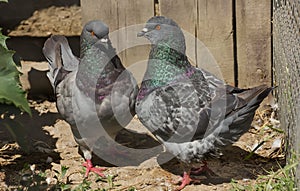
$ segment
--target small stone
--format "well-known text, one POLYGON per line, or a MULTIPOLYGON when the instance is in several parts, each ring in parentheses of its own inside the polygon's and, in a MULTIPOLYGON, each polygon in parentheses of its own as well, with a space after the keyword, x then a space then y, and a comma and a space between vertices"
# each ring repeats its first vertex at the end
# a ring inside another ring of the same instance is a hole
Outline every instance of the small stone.
POLYGON ((272 145, 272 149, 277 149, 281 147, 281 143, 282 143, 280 138, 276 138, 278 139, 275 139, 272 145))
POLYGON ((35 170, 36 165, 34 164, 32 165, 30 165, 30 169, 33 173, 35 170))

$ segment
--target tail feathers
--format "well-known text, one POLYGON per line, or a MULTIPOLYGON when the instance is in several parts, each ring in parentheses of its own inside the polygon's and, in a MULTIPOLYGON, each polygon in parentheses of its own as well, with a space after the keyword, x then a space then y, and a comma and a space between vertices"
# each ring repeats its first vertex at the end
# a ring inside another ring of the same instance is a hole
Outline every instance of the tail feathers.
POLYGON ((78 65, 79 61, 73 54, 68 43, 66 38, 64 36, 54 35, 47 39, 44 45, 43 50, 44 55, 46 58, 49 64, 49 70, 50 70, 47 74, 48 77, 53 87, 55 87, 58 82, 62 80, 63 79, 58 79, 64 77, 59 73, 64 73, 76 70, 78 65))
MULTIPOLYGON (((246 110, 248 110, 249 112, 253 111, 253 112, 258 108, 260 104, 269 94, 274 88, 275 87, 269 87, 265 85, 261 85, 250 89, 246 92, 245 91, 244 99, 248 104, 247 103, 246 110)), ((239 96, 240 98, 240 95, 239 96)))
POLYGON ((264 85, 253 88, 252 88, 241 93, 241 97, 239 94, 240 99, 242 96, 245 100, 244 104, 245 105, 239 108, 233 113, 229 116, 227 117, 225 126, 223 127, 229 127, 224 129, 223 128, 224 134, 220 137, 222 137, 223 141, 235 141, 244 133, 250 128, 256 110, 260 105, 261 103, 269 94, 274 88, 275 87, 268 87, 264 85))

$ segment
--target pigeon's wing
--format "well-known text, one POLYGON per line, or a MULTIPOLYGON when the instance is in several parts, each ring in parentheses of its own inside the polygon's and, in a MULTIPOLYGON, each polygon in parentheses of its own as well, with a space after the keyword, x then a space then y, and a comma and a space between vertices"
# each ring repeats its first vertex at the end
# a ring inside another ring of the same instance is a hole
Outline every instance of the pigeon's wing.
POLYGON ((46 41, 43 48, 43 53, 47 60, 49 64, 49 71, 47 75, 53 87, 56 94, 57 100, 57 107, 62 116, 72 125, 75 124, 73 113, 72 104, 72 90, 74 89, 75 81, 75 76, 78 66, 79 62, 78 58, 74 56, 68 43, 67 39, 63 36, 58 35, 54 35, 49 38, 46 41))
POLYGON ((199 100, 198 96, 197 91, 195 91, 194 85, 187 80, 176 83, 158 88, 154 90, 143 99, 142 101, 138 101, 136 109, 139 118, 146 127, 156 136, 160 139, 164 141, 177 142, 183 142, 191 140, 196 132, 196 127, 200 120, 203 124, 207 124, 204 108, 199 104, 199 100), (204 115, 200 115, 201 112, 204 115))
MULTIPOLYGON (((231 93, 223 94, 223 96, 217 97, 211 100, 210 104, 195 110, 196 107, 192 107, 194 108, 188 116, 182 116, 187 118, 186 126, 171 126, 174 128, 168 128, 164 127, 159 129, 155 128, 160 125, 162 125, 158 123, 159 115, 155 121, 155 119, 151 118, 146 123, 150 124, 153 130, 157 131, 156 137, 164 144, 168 151, 179 157, 183 161, 188 162, 201 160, 204 155, 209 154, 216 155, 215 151, 224 146, 238 140, 239 137, 249 129, 256 109, 257 109, 262 101, 270 92, 274 88, 269 88, 265 86, 260 86, 253 89, 248 90, 249 92, 244 91, 240 95, 244 98, 239 97, 239 93, 231 93), (177 139, 175 141, 169 136, 174 134, 178 136, 172 136, 177 139), (194 116, 190 117, 192 114, 197 115, 198 119, 194 116), (245 96, 250 99, 244 100, 245 96), (188 125, 193 125, 189 129, 188 125), (175 131, 174 127, 178 127, 175 131), (195 122, 199 122, 196 125, 195 122), (166 135, 164 137, 160 135, 166 135), (153 122, 148 122, 152 120, 153 122)), ((163 119, 170 116, 171 115, 163 115, 163 119)), ((156 112, 160 110, 154 110, 152 106, 152 110, 156 112)), ((164 111, 158 114, 164 114, 164 111)))
POLYGON ((49 70, 50 70, 47 74, 48 77, 51 83, 55 90, 56 85, 64 79, 67 74, 73 71, 77 70, 78 65, 79 63, 79 59, 75 56, 73 54, 67 40, 64 36, 56 35, 54 35, 49 38, 46 41, 43 48, 43 52, 49 64, 49 70))

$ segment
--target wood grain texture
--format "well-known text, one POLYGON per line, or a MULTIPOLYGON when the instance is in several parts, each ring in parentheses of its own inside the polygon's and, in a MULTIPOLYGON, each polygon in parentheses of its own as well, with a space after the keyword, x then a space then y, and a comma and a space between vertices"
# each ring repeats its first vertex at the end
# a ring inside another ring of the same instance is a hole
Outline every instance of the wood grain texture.
POLYGON ((211 53, 214 58, 216 62, 214 63, 206 63, 205 54, 200 52, 197 55, 197 61, 200 66, 214 73, 221 73, 225 81, 230 84, 234 85, 234 55, 233 48, 232 17, 232 0, 198 0, 198 10, 197 36, 205 45, 211 53))
POLYGON ((194 65, 198 64, 197 63, 196 56, 196 43, 195 38, 196 34, 197 12, 197 0, 159 0, 159 5, 160 15, 165 16, 174 20, 182 29, 186 38, 187 51, 186 52, 189 59, 192 63, 194 65))
POLYGON ((271 0, 236 0, 236 6, 237 50, 238 72, 238 81, 239 87, 249 87, 261 84, 266 84, 271 85, 271 64, 272 60, 271 55, 271 0))

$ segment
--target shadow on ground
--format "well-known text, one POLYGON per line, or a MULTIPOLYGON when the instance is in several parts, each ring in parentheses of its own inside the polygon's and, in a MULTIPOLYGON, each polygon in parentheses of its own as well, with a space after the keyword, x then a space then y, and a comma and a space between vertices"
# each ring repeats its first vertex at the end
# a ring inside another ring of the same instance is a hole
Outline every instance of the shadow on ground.
POLYGON ((60 115, 56 113, 51 113, 41 114, 33 108, 31 107, 32 117, 25 113, 20 113, 20 111, 12 106, 2 105, 0 107, 0 113, 4 119, 1 119, 0 128, 0 159, 1 171, 4 172, 6 185, 11 185, 16 186, 22 182, 22 173, 27 166, 34 164, 36 165, 36 169, 43 170, 51 168, 50 161, 59 162, 60 158, 59 153, 55 152, 57 138, 54 138, 46 131, 42 127, 55 124, 56 120, 60 118, 60 115))
MULTIPOLYGON (((280 168, 285 165, 285 160, 281 158, 274 158, 272 159, 263 157, 254 153, 249 160, 244 159, 251 153, 244 150, 239 147, 231 145, 224 149, 223 154, 220 158, 207 158, 206 160, 208 167, 212 170, 214 174, 212 174, 205 172, 196 178, 200 180, 200 184, 211 185, 215 185, 219 184, 228 183, 233 179, 237 180, 250 179, 256 179, 260 175, 264 175, 268 174, 268 171, 276 171, 280 168)), ((177 175, 182 175, 183 173, 182 168, 178 160, 175 158, 165 163, 159 161, 164 161, 166 157, 170 157, 171 154, 163 153, 158 158, 158 162, 163 169, 177 175)))

